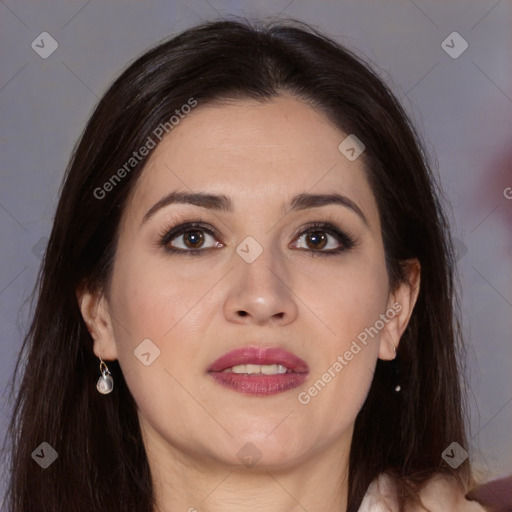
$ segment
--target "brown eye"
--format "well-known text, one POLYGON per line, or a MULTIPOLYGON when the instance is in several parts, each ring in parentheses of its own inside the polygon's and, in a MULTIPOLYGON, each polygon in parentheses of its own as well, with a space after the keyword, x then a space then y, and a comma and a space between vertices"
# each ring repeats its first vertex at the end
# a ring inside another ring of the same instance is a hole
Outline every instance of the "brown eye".
POLYGON ((218 241, 219 235, 215 233, 213 229, 204 225, 193 222, 189 222, 175 227, 169 230, 165 230, 160 239, 159 245, 163 246, 167 252, 178 253, 198 254, 214 248, 219 248, 224 247, 222 243, 218 241))
POLYGON ((324 232, 320 231, 315 231, 307 234, 306 238, 306 242, 309 248, 314 249, 323 249, 327 243, 327 237, 324 232))
POLYGON ((192 249, 196 249, 201 247, 204 242, 205 237, 201 230, 189 230, 182 235, 183 237, 184 244, 188 247, 192 249))
POLYGON ((292 248, 308 251, 312 254, 325 255, 334 255, 352 249, 356 244, 356 240, 330 223, 317 222, 308 226, 292 244, 292 248))

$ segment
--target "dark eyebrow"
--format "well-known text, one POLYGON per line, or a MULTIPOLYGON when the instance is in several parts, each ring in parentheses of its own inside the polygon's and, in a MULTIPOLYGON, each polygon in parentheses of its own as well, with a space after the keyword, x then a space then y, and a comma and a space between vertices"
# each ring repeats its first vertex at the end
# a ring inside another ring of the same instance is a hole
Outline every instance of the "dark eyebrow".
POLYGON ((297 210, 302 210, 310 208, 319 207, 333 204, 342 206, 352 210, 354 212, 362 219, 366 226, 369 226, 368 222, 364 214, 357 204, 347 197, 337 193, 329 194, 313 194, 305 193, 295 196, 292 200, 288 211, 297 210))
POLYGON ((189 204, 213 210, 221 210, 229 212, 233 211, 232 201, 226 195, 217 195, 201 193, 171 192, 156 203, 144 216, 142 223, 146 222, 151 217, 160 209, 171 204, 179 203, 184 204, 189 204))
MULTIPOLYGON (((145 222, 159 210, 171 204, 189 204, 213 210, 231 212, 233 211, 233 204, 230 198, 224 195, 216 195, 203 193, 171 192, 160 200, 152 207, 148 211, 143 218, 142 223, 145 222)), ((330 194, 315 194, 303 193, 292 198, 289 208, 283 211, 287 213, 290 211, 297 211, 334 204, 343 206, 355 212, 363 221, 368 227, 368 222, 364 214, 357 204, 347 197, 336 193, 330 194)))

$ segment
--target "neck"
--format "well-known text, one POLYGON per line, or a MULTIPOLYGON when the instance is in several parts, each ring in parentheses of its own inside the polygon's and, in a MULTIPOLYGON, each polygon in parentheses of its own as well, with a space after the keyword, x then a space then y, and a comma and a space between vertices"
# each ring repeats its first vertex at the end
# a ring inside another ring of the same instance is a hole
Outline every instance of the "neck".
POLYGON ((348 479, 348 459, 350 443, 340 439, 337 443, 326 445, 324 449, 303 457, 291 466, 273 467, 258 464, 252 467, 229 464, 216 460, 203 458, 193 455, 145 434, 145 444, 152 475, 156 505, 155 512, 227 512, 245 510, 256 512, 318 512, 327 510, 345 512, 347 507, 348 479))

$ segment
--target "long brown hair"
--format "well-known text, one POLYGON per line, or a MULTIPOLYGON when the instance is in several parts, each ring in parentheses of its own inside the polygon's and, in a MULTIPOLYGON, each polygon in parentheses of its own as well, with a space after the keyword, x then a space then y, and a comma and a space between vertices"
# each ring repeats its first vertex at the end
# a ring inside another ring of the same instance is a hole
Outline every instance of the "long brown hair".
POLYGON ((162 123, 193 98, 200 106, 222 98, 252 98, 265 102, 285 91, 321 110, 343 133, 356 135, 365 145, 365 169, 379 208, 387 267, 392 287, 404 280, 403 261, 416 257, 421 265, 421 290, 409 324, 398 347, 401 393, 395 393, 390 363, 379 360, 369 394, 357 418, 350 454, 348 508, 356 511, 370 482, 382 471, 395 476, 405 497, 411 496, 435 473, 441 471, 466 484, 470 476, 468 460, 454 470, 443 461, 442 452, 454 441, 466 448, 458 353, 461 349, 453 255, 448 225, 441 203, 441 194, 421 140, 398 101, 372 68, 350 51, 302 23, 289 21, 269 24, 222 20, 192 28, 148 51, 125 70, 99 101, 73 154, 65 176, 51 234, 38 279, 37 302, 30 328, 24 342, 15 374, 24 376, 16 396, 10 432, 12 473, 8 497, 11 512, 152 511, 153 503, 151 475, 143 444, 134 402, 116 362, 109 365, 117 384, 107 399, 97 393, 98 364, 92 350, 92 339, 84 323, 76 299, 77 287, 103 288, 109 278, 115 253, 120 216, 147 158, 143 157, 103 198, 97 192, 162 123), (30 455, 44 441, 58 451, 58 458, 48 469, 40 469, 30 455))

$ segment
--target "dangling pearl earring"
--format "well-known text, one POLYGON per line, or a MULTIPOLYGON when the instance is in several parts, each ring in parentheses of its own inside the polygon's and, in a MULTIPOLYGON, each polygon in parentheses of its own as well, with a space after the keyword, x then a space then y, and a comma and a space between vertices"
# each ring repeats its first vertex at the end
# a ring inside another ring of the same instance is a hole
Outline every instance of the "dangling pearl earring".
POLYGON ((393 370, 396 377, 396 381, 397 383, 394 389, 395 392, 401 392, 401 387, 399 383, 398 385, 399 377, 399 364, 397 358, 397 353, 396 348, 393 344, 393 348, 395 353, 395 357, 392 362, 393 366, 393 370))
POLYGON ((104 394, 108 394, 112 392, 114 383, 113 379, 107 366, 104 361, 100 357, 100 369, 101 375, 98 379, 96 386, 99 393, 104 394))

